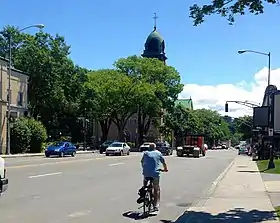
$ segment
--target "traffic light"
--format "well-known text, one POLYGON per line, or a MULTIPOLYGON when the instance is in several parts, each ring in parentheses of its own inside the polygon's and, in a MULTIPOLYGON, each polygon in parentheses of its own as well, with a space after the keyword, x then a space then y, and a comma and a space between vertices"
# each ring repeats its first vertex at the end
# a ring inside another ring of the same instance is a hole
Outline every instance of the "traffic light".
POLYGON ((228 112, 228 103, 226 103, 225 106, 225 112, 228 112))

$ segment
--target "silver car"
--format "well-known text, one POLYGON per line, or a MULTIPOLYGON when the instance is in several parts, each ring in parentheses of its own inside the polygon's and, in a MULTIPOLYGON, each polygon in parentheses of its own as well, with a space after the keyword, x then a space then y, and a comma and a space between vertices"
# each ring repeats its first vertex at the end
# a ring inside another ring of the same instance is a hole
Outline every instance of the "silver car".
POLYGON ((126 144, 128 143, 119 142, 115 142, 111 144, 106 150, 106 156, 113 155, 129 155, 130 153, 130 147, 126 144))

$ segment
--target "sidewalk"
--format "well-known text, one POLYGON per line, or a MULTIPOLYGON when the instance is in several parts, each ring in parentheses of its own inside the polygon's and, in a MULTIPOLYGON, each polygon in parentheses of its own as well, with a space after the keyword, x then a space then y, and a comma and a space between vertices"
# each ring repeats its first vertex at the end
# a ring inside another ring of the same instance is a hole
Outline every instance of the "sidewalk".
POLYGON ((262 179, 255 162, 251 161, 251 157, 245 156, 238 156, 234 161, 231 167, 218 184, 209 198, 204 200, 194 207, 189 208, 175 223, 193 223, 204 222, 208 223, 217 222, 228 222, 243 223, 259 222, 274 223, 279 222, 274 211, 274 209, 267 193, 262 179))
MULTIPOLYGON (((45 155, 44 153, 26 153, 24 154, 20 154, 4 155, 0 155, 0 157, 5 158, 11 158, 26 157, 46 156, 45 155)), ((99 152, 95 150, 90 150, 82 151, 84 150, 79 150, 75 153, 80 154, 85 154, 99 152)))

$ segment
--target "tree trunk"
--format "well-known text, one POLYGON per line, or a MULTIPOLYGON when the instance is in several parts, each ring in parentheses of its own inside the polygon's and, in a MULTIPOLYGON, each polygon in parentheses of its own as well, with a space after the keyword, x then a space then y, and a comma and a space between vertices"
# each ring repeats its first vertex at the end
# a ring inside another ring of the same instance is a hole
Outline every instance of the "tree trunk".
POLYGON ((101 128, 102 133, 101 140, 102 142, 101 143, 105 142, 107 139, 109 131, 112 121, 111 119, 104 119, 106 120, 101 120, 99 121, 101 128))
POLYGON ((119 116, 116 114, 115 114, 113 119, 112 120, 115 124, 118 130, 118 135, 119 141, 125 141, 125 136, 124 132, 128 119, 134 114, 136 113, 134 112, 130 112, 132 113, 126 113, 126 115, 119 116))
POLYGON ((150 116, 145 124, 144 129, 144 134, 147 135, 148 131, 149 131, 151 123, 151 119, 150 116))
POLYGON ((117 125, 118 133, 118 140, 122 142, 126 141, 125 140, 125 136, 124 134, 125 124, 124 126, 122 122, 121 122, 117 125))
POLYGON ((126 121, 121 119, 115 118, 113 121, 115 124, 118 130, 118 140, 123 142, 124 140, 125 142, 124 128, 125 130, 126 121))
POLYGON ((138 145, 137 145, 138 147, 144 143, 144 135, 146 135, 145 130, 145 123, 146 115, 140 110, 139 109, 138 118, 138 127, 137 125, 138 131, 137 130, 138 134, 138 139, 137 141, 138 145))

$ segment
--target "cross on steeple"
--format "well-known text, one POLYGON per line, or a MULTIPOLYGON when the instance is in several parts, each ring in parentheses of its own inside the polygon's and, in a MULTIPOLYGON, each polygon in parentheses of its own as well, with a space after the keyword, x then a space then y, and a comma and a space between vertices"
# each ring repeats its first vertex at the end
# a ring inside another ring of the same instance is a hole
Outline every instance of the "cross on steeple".
POLYGON ((153 16, 154 22, 154 30, 156 30, 156 22, 159 17, 158 18, 156 13, 154 13, 154 18, 153 16))

